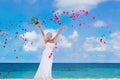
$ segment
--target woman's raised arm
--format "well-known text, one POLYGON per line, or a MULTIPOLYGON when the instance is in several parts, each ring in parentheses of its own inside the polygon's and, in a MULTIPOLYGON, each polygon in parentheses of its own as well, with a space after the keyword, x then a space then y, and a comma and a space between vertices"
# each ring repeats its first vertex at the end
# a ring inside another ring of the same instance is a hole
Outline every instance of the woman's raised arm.
POLYGON ((62 30, 66 28, 66 27, 63 26, 60 30, 59 28, 59 30, 53 39, 54 43, 55 42, 62 31, 62 30))
POLYGON ((45 34, 39 22, 40 21, 36 21, 38 22, 37 26, 38 26, 42 34, 44 40, 45 42, 45 34))

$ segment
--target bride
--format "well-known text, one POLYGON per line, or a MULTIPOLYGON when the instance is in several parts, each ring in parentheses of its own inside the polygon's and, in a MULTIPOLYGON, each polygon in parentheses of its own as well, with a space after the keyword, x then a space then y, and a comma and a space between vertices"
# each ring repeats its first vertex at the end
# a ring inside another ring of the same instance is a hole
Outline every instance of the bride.
POLYGON ((55 36, 55 37, 52 38, 52 34, 53 33, 49 32, 45 35, 45 34, 41 26, 40 25, 38 20, 36 20, 34 24, 38 26, 39 27, 43 37, 45 43, 45 47, 46 47, 43 52, 42 54, 41 63, 40 63, 34 78, 34 80, 53 80, 52 75, 52 71, 51 73, 52 67, 53 54, 53 50, 55 46, 55 42, 59 35, 62 31, 63 29, 64 31, 65 27, 63 27, 59 30, 55 36))

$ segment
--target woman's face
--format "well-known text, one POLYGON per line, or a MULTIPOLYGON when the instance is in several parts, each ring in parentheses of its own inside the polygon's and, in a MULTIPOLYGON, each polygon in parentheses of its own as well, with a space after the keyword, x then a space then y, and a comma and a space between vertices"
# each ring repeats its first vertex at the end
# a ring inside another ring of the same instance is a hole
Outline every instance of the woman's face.
POLYGON ((48 32, 46 35, 47 40, 53 39, 52 38, 52 33, 48 32))

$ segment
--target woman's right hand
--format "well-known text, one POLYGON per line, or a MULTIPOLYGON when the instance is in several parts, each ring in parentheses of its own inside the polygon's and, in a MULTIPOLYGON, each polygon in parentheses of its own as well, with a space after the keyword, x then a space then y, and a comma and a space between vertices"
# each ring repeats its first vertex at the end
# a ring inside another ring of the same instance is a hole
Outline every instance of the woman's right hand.
POLYGON ((66 29, 65 25, 64 27, 63 25, 62 29, 66 29))

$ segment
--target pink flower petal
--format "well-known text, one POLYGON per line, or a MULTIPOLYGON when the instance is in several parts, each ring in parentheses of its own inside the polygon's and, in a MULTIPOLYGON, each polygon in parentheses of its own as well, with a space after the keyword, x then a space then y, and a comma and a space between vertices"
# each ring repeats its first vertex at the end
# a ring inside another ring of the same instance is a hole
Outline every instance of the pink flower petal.
POLYGON ((100 41, 102 44, 102 40, 103 40, 101 37, 100 41))
POLYGON ((18 32, 15 33, 18 34, 18 32))

